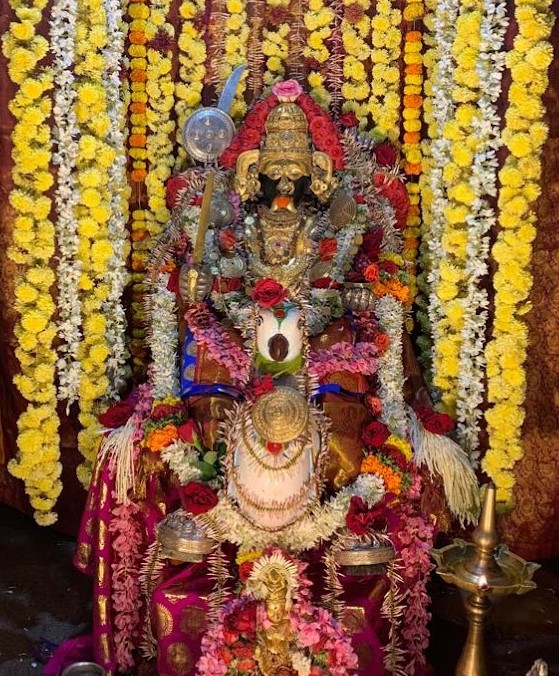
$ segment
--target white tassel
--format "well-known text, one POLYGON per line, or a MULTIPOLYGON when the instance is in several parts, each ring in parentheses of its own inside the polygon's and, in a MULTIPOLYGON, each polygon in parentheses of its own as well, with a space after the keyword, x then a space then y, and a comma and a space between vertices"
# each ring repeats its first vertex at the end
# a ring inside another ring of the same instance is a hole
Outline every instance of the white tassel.
POLYGON ((548 667, 546 663, 542 660, 538 658, 530 670, 525 676, 548 676, 548 667))
POLYGON ((100 464, 108 462, 111 473, 115 475, 115 491, 118 502, 122 504, 128 504, 128 492, 135 487, 134 448, 133 437, 135 429, 130 418, 124 425, 111 431, 105 438, 100 446, 99 459, 100 464))
POLYGON ((425 465, 431 474, 437 474, 441 476, 449 509, 459 521, 462 526, 477 523, 480 507, 478 481, 465 451, 451 439, 442 435, 434 434, 425 429, 414 413, 409 411, 410 435, 414 451, 414 461, 419 466, 425 465))

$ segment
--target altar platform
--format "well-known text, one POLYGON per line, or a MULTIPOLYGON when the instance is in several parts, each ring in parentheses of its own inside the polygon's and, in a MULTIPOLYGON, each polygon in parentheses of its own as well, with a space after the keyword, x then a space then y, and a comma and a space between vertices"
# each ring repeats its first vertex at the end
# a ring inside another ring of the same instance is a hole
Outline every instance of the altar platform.
MULTIPOLYGON (((91 586, 89 580, 72 567, 71 559, 75 543, 73 539, 54 530, 39 527, 29 517, 5 506, 0 506, 0 676, 24 676, 41 674, 47 649, 73 636, 87 632, 91 614, 91 586)), ((524 676, 537 657, 547 661, 550 676, 559 676, 559 559, 544 561, 534 578, 538 585, 536 590, 521 597, 508 598, 495 607, 488 628, 489 673, 493 676, 524 676)), ((436 676, 452 676, 466 634, 467 626, 459 594, 437 578, 433 577, 430 590, 433 600, 432 608, 431 639, 428 655, 436 676)))

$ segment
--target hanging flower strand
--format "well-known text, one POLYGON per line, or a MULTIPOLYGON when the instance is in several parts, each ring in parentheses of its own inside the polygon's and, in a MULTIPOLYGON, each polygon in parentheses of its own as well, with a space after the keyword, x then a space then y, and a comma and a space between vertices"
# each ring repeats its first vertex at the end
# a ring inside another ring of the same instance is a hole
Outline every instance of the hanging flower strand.
POLYGON ((2 49, 7 60, 9 77, 18 87, 14 97, 8 104, 15 121, 11 137, 13 166, 12 171, 13 188, 8 200, 14 214, 13 241, 8 253, 10 259, 21 267, 15 286, 15 310, 20 317, 15 326, 17 345, 15 353, 20 363, 20 373, 14 377, 14 384, 28 404, 18 420, 17 457, 9 462, 8 469, 12 475, 22 480, 34 511, 34 519, 41 525, 51 525, 58 519, 53 509, 62 489, 61 476, 59 425, 55 379, 56 354, 53 344, 57 331, 52 318, 56 308, 50 293, 56 279, 49 263, 54 253, 54 226, 50 219, 51 201, 47 194, 53 183, 50 167, 52 138, 48 122, 52 109, 52 103, 47 93, 53 86, 53 72, 39 65, 49 49, 47 39, 36 34, 36 27, 42 20, 47 0, 37 0, 26 4, 16 1, 9 3, 15 17, 2 39, 2 49))
POLYGON ((554 19, 550 0, 515 0, 515 14, 518 30, 512 49, 506 56, 506 65, 510 70, 512 80, 508 94, 509 106, 505 115, 505 127, 502 137, 509 154, 499 174, 500 189, 498 200, 500 231, 491 253, 498 267, 494 277, 495 309, 492 336, 486 347, 489 410, 485 413, 489 436, 489 447, 481 466, 496 484, 498 502, 509 509, 513 505, 514 466, 523 456, 521 432, 525 414, 523 408, 526 389, 525 361, 528 341, 527 328, 522 318, 529 308, 528 298, 532 284, 529 268, 532 255, 532 244, 536 233, 534 204, 540 193, 541 152, 548 133, 542 97, 548 86, 548 70, 554 52, 549 40, 554 19))

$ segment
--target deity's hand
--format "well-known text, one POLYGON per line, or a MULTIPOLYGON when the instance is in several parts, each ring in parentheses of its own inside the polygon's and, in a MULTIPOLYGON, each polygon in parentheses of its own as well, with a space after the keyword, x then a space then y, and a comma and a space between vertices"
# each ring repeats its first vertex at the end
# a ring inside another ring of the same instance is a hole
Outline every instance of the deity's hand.
POLYGON ((179 279, 179 289, 183 302, 188 303, 197 303, 202 301, 208 296, 212 289, 213 283, 213 277, 208 271, 204 270, 197 266, 191 266, 183 265, 180 272, 179 279))

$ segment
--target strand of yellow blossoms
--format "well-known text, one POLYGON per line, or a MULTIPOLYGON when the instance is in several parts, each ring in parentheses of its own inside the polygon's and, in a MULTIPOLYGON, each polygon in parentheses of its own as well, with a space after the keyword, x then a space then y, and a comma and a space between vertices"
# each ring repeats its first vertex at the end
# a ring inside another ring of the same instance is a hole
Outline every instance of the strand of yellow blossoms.
POLYGON ((177 168, 182 168, 186 155, 183 145, 182 132, 186 120, 189 116, 201 103, 206 70, 204 65, 206 60, 207 52, 202 33, 197 26, 199 20, 205 9, 205 0, 182 0, 179 9, 182 25, 178 41, 179 53, 179 78, 175 86, 175 110, 177 117, 177 140, 179 144, 177 168))
POLYGON ((368 105, 370 93, 370 85, 367 73, 367 67, 370 61, 371 49, 368 43, 371 31, 371 22, 366 12, 370 7, 370 0, 357 0, 350 4, 345 2, 345 9, 342 24, 342 42, 345 53, 343 68, 344 82, 342 86, 342 95, 345 100, 343 106, 343 112, 354 112, 358 119, 365 121, 369 112, 368 105))
MULTIPOLYGON (((277 30, 273 30, 270 26, 274 25, 271 21, 267 21, 267 25, 263 31, 262 53, 266 58, 266 68, 263 79, 264 84, 269 86, 284 77, 285 73, 285 68, 289 52, 289 41, 290 25, 284 22, 278 24, 277 30)), ((289 6, 291 0, 266 0, 266 7, 268 19, 275 9, 286 10, 289 6)))
POLYGON ((372 44, 371 59, 373 64, 371 74, 371 95, 368 103, 371 116, 377 132, 395 141, 399 135, 400 105, 400 74, 399 61, 401 53, 401 44, 402 38, 400 28, 402 13, 390 0, 378 0, 376 4, 376 12, 371 21, 372 32, 371 39, 372 44))
POLYGON ((332 35, 335 14, 331 8, 326 6, 323 0, 310 0, 308 8, 303 17, 304 25, 308 33, 305 46, 303 50, 303 56, 310 61, 313 65, 308 74, 308 82, 311 96, 321 105, 328 106, 330 102, 330 94, 325 85, 325 76, 323 70, 330 55, 326 42, 332 35))
POLYGON ((48 51, 48 40, 36 34, 36 27, 42 21, 46 0, 12 0, 10 6, 16 17, 3 38, 3 52, 7 59, 9 78, 20 88, 8 106, 15 120, 12 136, 14 166, 12 170, 13 188, 8 198, 15 215, 13 241, 9 254, 10 258, 22 268, 15 285, 15 310, 21 317, 14 328, 18 343, 16 354, 22 371, 14 377, 14 383, 28 404, 18 420, 18 456, 8 464, 9 472, 24 482, 38 524, 47 525, 55 523, 58 516, 52 511, 62 489, 56 389, 54 384, 56 360, 56 353, 52 345, 57 332, 52 317, 56 307, 50 293, 55 280, 48 262, 54 252, 55 230, 50 218, 51 200, 46 194, 53 182, 49 169, 51 158, 51 133, 47 121, 52 111, 52 103, 47 93, 53 86, 53 72, 39 64, 48 51))
POLYGON ((498 200, 500 232, 491 252, 498 267, 494 277, 495 309, 492 337, 486 348, 488 387, 488 401, 493 405, 486 412, 490 445, 481 466, 497 486, 497 499, 501 506, 512 507, 514 481, 513 466, 523 456, 521 430, 525 415, 523 408, 526 386, 525 363, 528 337, 523 315, 530 309, 529 298, 532 281, 529 269, 532 252, 532 243, 536 235, 534 204, 540 193, 541 152, 549 130, 545 124, 542 97, 548 86, 548 68, 554 54, 549 39, 554 19, 550 0, 515 0, 515 14, 518 30, 512 50, 507 54, 506 65, 510 70, 512 81, 508 95, 509 105, 505 116, 506 124, 502 136, 509 154, 499 174, 501 187, 498 200))
POLYGON ((109 169, 115 161, 115 152, 106 141, 112 126, 107 109, 107 96, 104 79, 106 61, 103 51, 107 44, 106 15, 102 0, 84 0, 79 7, 76 37, 76 61, 75 68, 77 97, 75 108, 76 118, 80 132, 79 154, 76 162, 79 187, 79 204, 77 210, 80 233, 78 256, 83 265, 80 286, 82 292, 83 326, 83 340, 80 345, 79 356, 82 366, 82 374, 79 389, 80 410, 79 419, 83 429, 78 435, 79 449, 85 460, 77 469, 78 477, 84 486, 88 486, 98 443, 97 403, 108 390, 107 365, 110 350, 106 338, 107 322, 104 313, 104 305, 109 295, 108 273, 109 261, 115 253, 109 237, 108 222, 112 215, 109 183, 109 169))
POLYGON ((146 222, 146 212, 142 204, 143 190, 148 173, 147 156, 147 98, 146 87, 147 23, 150 13, 148 5, 141 1, 129 3, 128 13, 130 18, 128 51, 130 71, 130 99, 129 108, 130 130, 128 137, 128 152, 132 162, 132 202, 135 207, 132 212, 131 230, 132 252, 131 262, 132 300, 131 304, 132 316, 132 336, 130 345, 134 370, 141 370, 145 364, 147 353, 145 335, 143 305, 144 287, 144 272, 146 264, 146 242, 151 237, 146 222))
MULTIPOLYGON (((225 57, 225 68, 221 78, 223 84, 235 67, 246 64, 248 60, 247 49, 250 30, 247 20, 247 0, 226 0, 227 14, 225 22, 225 37, 224 41, 225 57)), ((241 120, 246 113, 247 107, 244 97, 248 73, 244 72, 239 83, 231 109, 231 117, 235 120, 241 120)))

